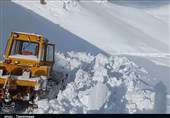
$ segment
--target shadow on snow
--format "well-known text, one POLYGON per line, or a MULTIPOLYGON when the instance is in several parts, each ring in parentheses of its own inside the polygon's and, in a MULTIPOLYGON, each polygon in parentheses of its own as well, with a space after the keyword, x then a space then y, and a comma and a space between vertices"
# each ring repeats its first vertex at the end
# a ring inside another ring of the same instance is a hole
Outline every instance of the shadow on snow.
MULTIPOLYGON (((1 6, 2 4, 3 9, 0 9, 3 11, 0 11, 2 18, 0 18, 0 26, 2 27, 0 32, 1 32, 0 36, 1 35, 3 42, 3 44, 6 44, 7 39, 10 33, 10 32, 14 31, 25 32, 33 33, 42 34, 52 42, 56 44, 56 47, 59 51, 64 52, 71 51, 80 52, 84 52, 91 53, 95 55, 98 53, 104 53, 102 50, 93 45, 89 43, 83 39, 66 30, 58 25, 53 23, 41 16, 27 9, 23 8, 23 7, 9 1, 2 1, 1 6)), ((2 45, 3 47, 1 48, 4 48, 4 45, 2 45)))

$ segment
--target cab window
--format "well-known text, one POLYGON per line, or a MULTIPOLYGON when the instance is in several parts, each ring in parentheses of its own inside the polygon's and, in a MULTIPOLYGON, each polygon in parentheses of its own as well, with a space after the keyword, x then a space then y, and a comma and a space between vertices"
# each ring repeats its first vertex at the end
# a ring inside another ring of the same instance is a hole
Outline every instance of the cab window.
POLYGON ((38 54, 39 44, 34 42, 24 41, 18 40, 14 40, 13 47, 12 48, 11 55, 19 55, 17 54, 22 55, 33 55, 38 57, 38 54))
POLYGON ((55 48, 53 44, 48 44, 46 48, 46 61, 48 61, 53 62, 54 60, 54 52, 55 48))

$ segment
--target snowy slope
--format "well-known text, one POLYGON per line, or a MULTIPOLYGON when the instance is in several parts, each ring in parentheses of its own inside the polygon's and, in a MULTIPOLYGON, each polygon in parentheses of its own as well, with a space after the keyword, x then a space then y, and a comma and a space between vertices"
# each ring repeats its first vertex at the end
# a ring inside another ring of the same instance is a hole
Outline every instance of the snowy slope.
POLYGON ((148 9, 142 9, 135 7, 121 5, 117 4, 113 4, 105 0, 101 2, 97 0, 92 1, 88 1, 80 0, 79 2, 74 0, 67 0, 66 2, 62 1, 53 1, 48 0, 48 4, 44 6, 38 3, 40 1, 24 1, 12 0, 16 3, 28 9, 33 11, 54 23, 59 25, 65 29, 80 37, 86 41, 109 54, 116 55, 125 54, 123 55, 141 56, 150 60, 157 64, 166 65, 164 66, 170 65, 169 58, 169 53, 170 51, 169 46, 170 42, 169 33, 169 26, 168 21, 163 23, 162 19, 156 18, 159 16, 154 14, 152 11, 158 10, 160 15, 164 13, 165 19, 169 18, 169 5, 166 1, 166 5, 162 5, 160 9, 156 7, 148 9), (159 61, 164 60, 166 61, 159 61))
POLYGON ((170 16, 169 18, 170 12, 170 6, 169 5, 165 5, 163 6, 162 6, 156 9, 155 8, 153 9, 147 9, 146 12, 147 12, 154 17, 155 17, 161 20, 166 23, 166 22, 170 23, 170 16))
POLYGON ((112 0, 112 3, 114 3, 118 5, 132 7, 138 8, 145 11, 146 12, 150 13, 148 14, 160 20, 162 20, 162 22, 168 22, 170 21, 169 17, 170 13, 170 8, 168 4, 170 3, 170 1, 168 0, 141 0, 143 1, 137 0, 112 0))
POLYGON ((49 0, 47 5, 45 6, 40 5, 39 2, 31 1, 25 1, 21 2, 21 1, 14 0, 14 2, 32 10, 42 16, 57 24, 59 24, 66 29, 79 36, 107 52, 112 54, 119 53, 168 53, 170 52, 168 43, 169 39, 168 25, 164 23, 160 22, 160 20, 154 18, 150 15, 136 8, 132 8, 123 6, 120 6, 106 2, 102 3, 102 4, 95 1, 91 2, 87 1, 83 1, 79 3, 75 1, 68 4, 68 9, 67 7, 65 11, 62 6, 63 2, 61 1, 51 1, 49 0), (100 35, 96 35, 96 33, 100 33, 100 35))
POLYGON ((4 43, 9 32, 14 31, 35 32, 44 34, 51 41, 55 43, 59 51, 64 53, 56 53, 56 68, 69 73, 69 78, 70 82, 64 91, 60 91, 59 95, 57 99, 37 101, 40 107, 33 113, 138 113, 142 112, 149 113, 165 113, 166 109, 166 92, 170 90, 169 87, 170 58, 169 53, 169 31, 168 22, 165 21, 169 16, 169 11, 164 14, 165 18, 159 17, 157 10, 159 10, 160 14, 165 13, 162 10, 170 8, 162 6, 161 10, 154 6, 154 9, 140 9, 136 7, 128 6, 107 2, 107 0, 95 1, 86 1, 80 0, 79 2, 74 0, 48 0, 47 5, 41 5, 38 1, 16 0, 12 0, 12 2, 5 2, 1 4, 5 10, 1 9, 1 16, 3 11, 5 11, 4 19, 0 19, 1 24, 4 28, 0 30, 6 34, 1 36, 4 43), (93 93, 100 93, 101 89, 103 90, 99 100, 93 93), (120 57, 107 56, 109 55, 120 55, 120 57))

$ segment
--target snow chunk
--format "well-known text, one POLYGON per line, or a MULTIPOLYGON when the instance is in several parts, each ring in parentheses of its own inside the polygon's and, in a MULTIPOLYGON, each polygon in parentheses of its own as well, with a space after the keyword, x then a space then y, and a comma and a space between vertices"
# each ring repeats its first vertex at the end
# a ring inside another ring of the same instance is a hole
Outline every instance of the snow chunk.
POLYGON ((120 86, 122 84, 122 80, 118 80, 117 78, 113 77, 114 78, 110 78, 108 79, 108 83, 111 87, 120 86))
POLYGON ((127 91, 126 95, 125 96, 126 100, 127 98, 128 104, 127 102, 126 106, 129 111, 129 113, 133 113, 137 112, 137 110, 143 111, 147 110, 151 110, 154 109, 154 103, 155 93, 152 92, 147 90, 144 91, 140 90, 135 90, 135 89, 132 91, 127 91))
POLYGON ((85 91, 80 91, 79 94, 79 98, 82 103, 82 104, 86 106, 88 110, 98 110, 107 102, 110 95, 111 94, 108 88, 105 84, 101 83, 98 83, 96 86, 89 89, 85 91))
POLYGON ((81 69, 77 71, 75 80, 75 84, 77 88, 78 89, 82 89, 80 90, 85 89, 86 89, 92 86, 93 84, 92 79, 89 74, 81 69))
POLYGON ((50 107, 47 99, 41 99, 43 100, 39 100, 37 103, 38 105, 38 109, 35 109, 34 113, 37 114, 38 113, 39 114, 44 113, 48 113, 48 111, 50 107))
POLYGON ((76 53, 72 51, 67 53, 70 58, 75 58, 83 62, 90 63, 93 59, 94 61, 94 56, 93 56, 89 53, 76 52, 76 53))

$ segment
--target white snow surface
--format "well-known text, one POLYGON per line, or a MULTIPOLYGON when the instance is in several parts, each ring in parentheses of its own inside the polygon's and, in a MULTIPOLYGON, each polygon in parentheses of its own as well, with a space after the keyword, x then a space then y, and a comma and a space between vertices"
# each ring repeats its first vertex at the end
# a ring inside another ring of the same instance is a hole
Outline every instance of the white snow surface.
POLYGON ((161 6, 158 8, 150 9, 144 10, 152 16, 156 18, 161 20, 161 21, 166 23, 166 22, 170 23, 170 7, 167 3, 167 5, 161 6))
MULTIPOLYGON (((29 10, 29 15, 27 14, 22 16, 32 20, 25 20, 28 22, 39 20, 41 25, 38 25, 27 27, 29 31, 42 30, 52 37, 50 41, 54 42, 62 52, 56 52, 56 63, 55 67, 57 71, 69 73, 69 79, 65 91, 59 91, 58 97, 55 99, 47 99, 39 100, 38 103, 39 108, 34 110, 33 113, 165 113, 166 100, 165 97, 168 90, 170 94, 169 82, 170 62, 170 54, 169 21, 169 4, 147 9, 143 9, 131 6, 131 4, 127 5, 123 5, 111 3, 106 0, 96 0, 90 1, 78 0, 47 0, 47 5, 41 5, 38 0, 33 1, 23 0, 11 0, 17 5, 22 6, 23 13, 29 10), (99 49, 108 54, 107 56, 104 54, 96 54, 96 56, 91 53, 96 52, 96 49, 99 49), (41 21, 42 18, 38 16, 41 16, 58 27, 53 27, 47 22, 41 21), (78 37, 68 35, 67 30, 78 37), (88 44, 83 44, 82 41, 86 41, 88 44), (62 40, 55 39, 55 35, 56 36, 62 40), (87 50, 91 49, 90 54, 87 50), (97 48, 91 48, 90 45, 97 48), (53 31, 52 34, 48 32, 53 31), (61 30, 62 27, 65 31, 61 30)), ((18 29, 22 29, 27 24, 21 25, 15 17, 10 26, 16 25, 18 29)), ((57 86, 51 94, 55 96, 58 92, 58 87, 57 86)), ((11 8, 7 8, 7 13, 10 13, 11 8)), ((18 18, 23 18, 20 14, 18 18)), ((17 8, 21 10, 18 6, 17 8)))
MULTIPOLYGON (((75 0, 47 0, 47 5, 43 5, 39 4, 39 1, 29 1, 13 0, 14 2, 27 8, 57 24, 61 25, 62 27, 66 29, 94 45, 107 52, 111 54, 120 53, 169 53, 170 51, 168 41, 169 43, 169 28, 167 23, 163 23, 158 19, 155 18, 151 15, 142 10, 136 8, 116 5, 109 2, 103 2, 102 0, 86 1, 83 0, 79 2, 75 0)), ((169 17, 169 12, 167 11, 165 16, 169 17)), ((168 10, 169 5, 163 7, 168 10)))
MULTIPOLYGON (((127 5, 123 5, 111 3, 106 0, 93 0, 89 1, 83 0, 47 0, 47 5, 41 5, 38 0, 34 1, 18 0, 12 0, 13 2, 26 8, 47 19, 55 24, 60 26, 93 45, 107 53, 114 55, 138 55, 146 58, 157 64, 166 66, 170 66, 169 56, 170 48, 169 23, 170 9, 170 5, 167 1, 165 5, 142 9, 140 7, 140 3, 137 7, 135 6, 138 1, 130 1, 126 0, 124 1, 120 1, 120 3, 130 3, 127 5), (155 54, 160 55, 155 57, 155 54), (158 57, 163 55, 163 58, 158 57)), ((149 2, 153 4, 157 3, 151 0, 149 2)), ((147 1, 144 1, 144 2, 147 7, 147 1)))
MULTIPOLYGON (((56 68, 61 69, 68 70, 69 74, 69 79, 70 81, 66 87, 66 89, 62 91, 59 91, 58 97, 55 99, 42 99, 37 102, 39 108, 34 110, 33 113, 68 113, 72 114, 79 113, 138 113, 143 112, 150 111, 154 112, 155 108, 155 93, 153 85, 148 85, 141 80, 146 77, 149 82, 150 78, 147 77, 147 72, 142 68, 138 66, 131 61, 130 61, 125 57, 119 57, 107 56, 100 54, 93 56, 89 54, 81 52, 77 53, 73 52, 69 52, 65 55, 61 53, 56 53, 56 68), (74 56, 78 54, 80 56, 74 56)), ((59 90, 53 90, 54 94, 59 90)))

